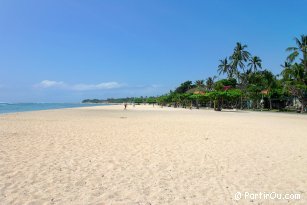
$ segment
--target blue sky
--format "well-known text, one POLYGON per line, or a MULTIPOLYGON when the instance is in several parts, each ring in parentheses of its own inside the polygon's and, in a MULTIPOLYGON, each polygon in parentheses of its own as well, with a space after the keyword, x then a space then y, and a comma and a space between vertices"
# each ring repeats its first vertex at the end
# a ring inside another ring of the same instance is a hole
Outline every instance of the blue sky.
POLYGON ((202 0, 198 1, 164 0, 108 0, 94 0, 88 1, 82 0, 0 0, 0 102, 78 102, 85 98, 97 98, 158 95, 169 91, 185 80, 193 80, 204 79, 210 76, 217 75, 218 60, 230 55, 236 42, 241 42, 248 45, 248 50, 254 55, 260 56, 263 62, 263 67, 271 70, 275 73, 280 73, 280 67, 286 56, 285 48, 294 44, 293 38, 302 34, 306 34, 307 26, 306 0, 287 1, 281 0, 264 1, 222 0, 212 1, 202 0))

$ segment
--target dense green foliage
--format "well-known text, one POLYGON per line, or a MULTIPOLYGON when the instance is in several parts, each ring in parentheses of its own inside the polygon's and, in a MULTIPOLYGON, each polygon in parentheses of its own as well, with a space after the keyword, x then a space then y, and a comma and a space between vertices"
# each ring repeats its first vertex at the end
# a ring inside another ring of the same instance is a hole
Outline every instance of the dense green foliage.
POLYGON ((129 97, 125 98, 110 98, 105 100, 93 99, 86 99, 81 102, 83 103, 133 103, 138 104, 147 103, 152 104, 157 103, 157 98, 155 97, 129 97))
POLYGON ((81 102, 83 103, 107 103, 107 101, 106 100, 92 99, 86 99, 81 102))

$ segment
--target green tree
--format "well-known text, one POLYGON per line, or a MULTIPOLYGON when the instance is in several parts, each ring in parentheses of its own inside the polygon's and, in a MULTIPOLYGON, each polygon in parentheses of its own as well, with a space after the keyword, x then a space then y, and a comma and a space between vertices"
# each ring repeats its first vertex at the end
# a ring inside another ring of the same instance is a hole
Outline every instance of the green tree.
POLYGON ((213 104, 214 110, 218 110, 219 105, 218 104, 219 96, 219 92, 217 91, 212 91, 207 93, 204 95, 210 99, 210 105, 213 100, 213 104))
POLYGON ((194 87, 192 83, 192 81, 185 81, 185 82, 180 85, 180 86, 176 88, 175 93, 184 93, 190 89, 194 87))
POLYGON ((134 99, 134 103, 138 104, 142 104, 144 101, 145 100, 141 97, 142 98, 136 98, 134 99))
POLYGON ((195 83, 196 87, 203 87, 204 85, 204 80, 196 80, 195 83))
POLYGON ((227 78, 229 79, 222 79, 216 82, 217 83, 215 84, 220 83, 224 86, 231 86, 231 88, 235 88, 237 83, 236 79, 232 78, 227 78))
POLYGON ((285 50, 290 52, 292 53, 288 56, 287 60, 289 60, 289 62, 293 62, 296 58, 300 56, 300 53, 302 56, 301 61, 304 67, 305 72, 307 72, 307 36, 305 35, 301 35, 300 38, 301 39, 297 38, 294 39, 297 45, 297 47, 290 47, 285 50))
POLYGON ((221 81, 217 81, 214 85, 215 95, 214 93, 215 101, 215 110, 216 110, 220 111, 223 107, 224 94, 223 96, 224 87, 223 83, 221 81))
POLYGON ((237 89, 231 89, 226 91, 226 96, 227 100, 234 101, 238 101, 241 96, 242 95, 241 90, 237 89))
POLYGON ((245 64, 244 63, 248 61, 250 57, 250 54, 247 50, 246 52, 247 45, 243 45, 239 42, 237 42, 232 55, 230 58, 231 60, 231 65, 233 72, 235 72, 238 77, 240 71, 237 69, 241 68, 244 73, 245 64))
POLYGON ((286 68, 282 71, 283 79, 285 88, 293 95, 296 96, 301 103, 302 104, 301 109, 301 113, 303 113, 306 105, 307 82, 307 74, 304 68, 304 66, 305 65, 296 63, 291 66, 286 68))
POLYGON ((216 76, 212 76, 214 77, 208 77, 206 80, 206 87, 208 91, 212 91, 213 89, 214 84, 215 82, 216 76))
POLYGON ((219 75, 223 74, 227 74, 228 79, 229 78, 232 78, 233 76, 233 71, 231 66, 229 62, 228 61, 227 57, 224 58, 226 59, 220 60, 219 59, 220 63, 218 67, 218 69, 219 75))
POLYGON ((251 71, 255 72, 258 71, 258 67, 259 68, 261 69, 262 67, 261 62, 262 64, 262 60, 257 56, 252 56, 254 57, 251 57, 249 61, 248 66, 250 70, 251 71))
POLYGON ((146 100, 147 103, 150 104, 155 104, 157 101, 158 100, 154 97, 148 97, 146 100))
POLYGON ((291 63, 289 61, 285 61, 283 65, 280 66, 284 69, 290 68, 291 67, 291 63))
POLYGON ((273 93, 274 93, 274 89, 278 88, 277 87, 277 80, 275 76, 272 72, 268 70, 263 70, 261 74, 262 74, 262 78, 265 90, 266 88, 268 92, 267 94, 269 102, 269 108, 271 111, 272 107, 272 102, 271 98, 273 93))
POLYGON ((249 60, 251 55, 246 49, 247 49, 247 45, 242 45, 241 43, 237 42, 235 47, 233 53, 230 58, 231 60, 231 67, 238 81, 239 85, 238 87, 240 88, 242 92, 241 101, 241 109, 243 109, 243 99, 244 95, 246 92, 246 88, 247 86, 245 80, 246 82, 246 75, 247 75, 245 71, 245 63, 249 60), (240 68, 242 71, 242 72, 239 70, 240 68))

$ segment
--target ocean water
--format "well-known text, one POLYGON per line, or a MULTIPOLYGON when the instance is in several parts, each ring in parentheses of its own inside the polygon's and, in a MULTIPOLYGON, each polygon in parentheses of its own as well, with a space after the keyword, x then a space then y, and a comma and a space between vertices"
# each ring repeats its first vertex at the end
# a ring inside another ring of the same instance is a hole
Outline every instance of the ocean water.
POLYGON ((108 104, 91 104, 71 103, 0 103, 0 114, 7 113, 12 113, 29 111, 44 110, 56 109, 67 108, 81 107, 96 106, 104 106, 108 104))

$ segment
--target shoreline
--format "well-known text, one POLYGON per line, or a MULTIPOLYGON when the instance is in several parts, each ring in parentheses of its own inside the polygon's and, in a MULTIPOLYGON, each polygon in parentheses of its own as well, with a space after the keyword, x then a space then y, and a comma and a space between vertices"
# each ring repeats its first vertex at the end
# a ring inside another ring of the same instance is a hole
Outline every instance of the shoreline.
MULTIPOLYGON (((236 109, 238 110, 227 109, 223 109, 220 111, 214 111, 214 108, 201 107, 198 109, 194 108, 191 110, 196 111, 212 111, 219 113, 219 112, 223 113, 227 112, 228 113, 254 113, 275 114, 287 114, 301 116, 307 116, 307 113, 301 113, 293 112, 289 111, 289 112, 282 111, 278 111, 262 110, 263 111, 257 110, 242 110, 236 109)), ((95 107, 112 106, 122 106, 122 104, 120 103, 110 103, 106 104, 100 103, 102 104, 90 103, 75 103, 84 105, 88 104, 92 106, 69 107, 61 108, 56 108, 37 110, 22 111, 16 112, 10 112, 0 113, 0 116, 4 115, 17 114, 27 113, 32 112, 47 111, 71 109, 78 109, 95 107)), ((164 109, 169 109, 180 110, 180 109, 185 110, 189 110, 191 109, 179 107, 176 108, 172 107, 167 107, 165 105, 162 109, 159 105, 155 105, 155 110, 159 109, 163 110, 164 109)), ((144 106, 151 107, 153 106, 150 104, 143 104, 139 105, 135 105, 135 107, 140 107, 144 106)), ((128 104, 128 106, 127 110, 129 110, 134 109, 130 107, 133 105, 128 104)))
MULTIPOLYGON (((87 105, 83 103, 13 103, 8 105, 18 105, 22 106, 27 105, 64 105, 79 105, 81 106, 76 106, 60 107, 54 106, 56 107, 49 107, 35 108, 31 110, 31 107, 30 110, 14 111, 12 111, 0 112, 0 115, 7 114, 14 114, 27 112, 44 111, 51 110, 68 109, 84 107, 88 107, 103 106, 110 106, 110 104, 89 104, 89 106, 85 106, 87 105)), ((22 108, 20 109, 26 109, 24 108, 20 107, 22 108)))

